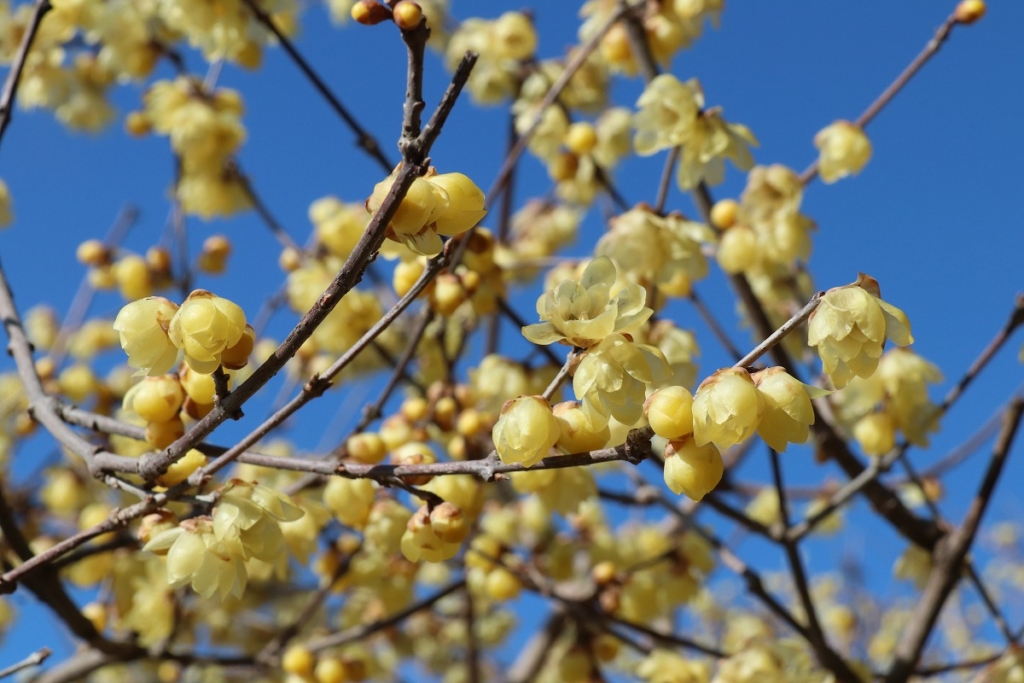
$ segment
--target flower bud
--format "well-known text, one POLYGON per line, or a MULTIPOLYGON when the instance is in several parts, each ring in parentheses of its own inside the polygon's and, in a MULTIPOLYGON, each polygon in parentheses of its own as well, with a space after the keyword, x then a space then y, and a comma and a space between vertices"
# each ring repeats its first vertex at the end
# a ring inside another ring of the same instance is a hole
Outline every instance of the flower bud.
POLYGON ((875 457, 883 456, 895 447, 895 435, 896 427, 895 422, 889 414, 884 412, 877 412, 866 415, 854 425, 853 432, 854 437, 861 446, 865 454, 875 457))
POLYGON ((558 440, 560 432, 558 423, 547 400, 539 396, 523 396, 506 402, 503 407, 499 418, 492 431, 493 442, 501 460, 506 463, 521 463, 528 468, 548 455, 551 449, 558 440))
POLYGON ((754 265, 758 257, 757 237, 752 229, 742 225, 735 225, 722 233, 716 252, 716 258, 723 271, 729 274, 736 274, 746 271, 754 265))
POLYGON ((444 502, 433 509, 430 513, 430 523, 435 534, 443 541, 447 543, 461 543, 469 533, 470 527, 460 508, 449 502, 444 502))
POLYGON ((651 427, 657 435, 669 439, 679 439, 693 432, 693 416, 692 412, 693 398, 689 391, 681 386, 670 386, 654 392, 645 403, 644 409, 651 427))
POLYGON ((352 19, 358 23, 365 25, 376 25, 392 17, 389 9, 376 0, 358 0, 352 7, 350 12, 352 19))
POLYGON ((957 22, 968 25, 974 23, 982 18, 986 12, 987 8, 984 0, 961 0, 956 7, 954 13, 954 17, 957 22))
POLYGON ((126 406, 148 422, 166 422, 177 416, 182 406, 185 397, 185 393, 177 377, 169 375, 154 377, 146 377, 131 390, 125 401, 126 406), (130 406, 127 399, 131 397, 130 406))
POLYGON ((592 123, 585 121, 580 121, 570 125, 566 133, 564 143, 568 150, 579 157, 588 154, 594 147, 597 143, 597 133, 592 123))
POLYGON ((423 18, 423 13, 420 6, 410 0, 401 0, 394 6, 393 13, 393 17, 396 24, 401 30, 412 30, 418 27, 423 18))
POLYGON ((701 446, 696 445, 692 436, 687 436, 680 440, 670 441, 665 448, 664 481, 674 493, 685 495, 693 500, 698 501, 717 486, 724 473, 724 464, 718 449, 712 442, 701 446))
POLYGON ((732 227, 736 222, 739 211, 739 203, 733 199, 724 199, 715 203, 711 209, 710 218, 712 224, 719 229, 725 230, 732 227))
POLYGON ((580 403, 575 401, 567 401, 555 405, 552 411, 559 428, 559 437, 556 445, 566 453, 581 453, 596 450, 604 447, 608 444, 610 437, 610 432, 607 420, 602 421, 600 425, 594 424, 593 416, 582 410, 580 403))
POLYGON ((171 320, 168 332, 171 341, 185 352, 185 361, 194 371, 209 375, 221 365, 223 352, 238 343, 245 333, 246 324, 244 312, 237 304, 201 289, 192 292, 171 320))
POLYGON ((437 234, 451 236, 461 234, 476 225, 486 214, 484 192, 462 173, 446 173, 427 178, 426 181, 447 194, 447 206, 440 211, 435 220, 437 234))
POLYGON ((138 370, 140 374, 161 375, 171 369, 177 360, 178 350, 169 337, 168 332, 170 324, 178 309, 177 305, 162 297, 150 297, 129 303, 120 310, 113 324, 113 329, 118 332, 122 348, 128 356, 128 364, 138 370))
POLYGON ((753 435, 765 410, 764 400, 756 388, 748 372, 741 368, 724 368, 702 382, 698 388, 692 407, 694 425, 693 436, 697 445, 703 446, 712 441, 718 448, 726 448, 744 441, 753 435))

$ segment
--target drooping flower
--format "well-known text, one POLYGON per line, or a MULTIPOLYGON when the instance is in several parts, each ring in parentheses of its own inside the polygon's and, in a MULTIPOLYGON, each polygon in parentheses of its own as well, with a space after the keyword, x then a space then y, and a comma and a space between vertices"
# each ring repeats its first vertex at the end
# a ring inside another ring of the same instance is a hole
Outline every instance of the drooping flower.
POLYGON ((638 111, 634 116, 633 124, 636 129, 634 147, 640 156, 649 156, 661 150, 689 143, 692 138, 699 114, 704 105, 704 96, 699 82, 695 78, 683 83, 674 76, 666 73, 656 77, 649 82, 637 102, 638 111))
POLYGON ((765 411, 757 427, 757 432, 771 448, 779 452, 784 452, 789 443, 805 443, 809 437, 809 426, 814 423, 815 418, 811 399, 826 395, 828 391, 804 384, 790 375, 782 367, 771 367, 753 374, 752 379, 765 404, 765 411))
POLYGON ((168 332, 172 320, 178 310, 178 305, 162 297, 148 297, 130 303, 122 307, 114 321, 113 328, 119 333, 121 347, 128 356, 128 364, 137 369, 139 373, 152 376, 161 375, 169 371, 177 361, 178 349, 169 336, 168 332))
POLYGON ((632 342, 620 334, 612 334, 590 348, 579 363, 573 376, 573 390, 594 424, 607 423, 609 416, 628 426, 636 424, 643 416, 643 408, 647 385, 660 383, 669 375, 670 369, 661 351, 654 347, 632 342))
POLYGON ((713 442, 718 448, 725 448, 743 442, 754 434, 765 412, 765 400, 755 386, 748 371, 742 368, 729 367, 718 371, 701 383, 696 393, 692 407, 694 424, 693 437, 699 447, 713 442))
POLYGON ((719 483, 724 473, 724 465, 719 449, 712 443, 698 445, 691 434, 678 440, 670 441, 666 446, 664 457, 664 481, 674 493, 684 495, 698 502, 719 483))
POLYGON ((837 121, 815 134, 814 143, 819 152, 818 171, 824 183, 833 183, 847 176, 858 174, 870 159, 872 154, 872 145, 860 126, 847 121, 837 121))
POLYGON ((492 431, 493 442, 501 460, 506 463, 521 463, 528 468, 548 455, 559 438, 560 432, 558 423, 547 400, 538 396, 521 396, 506 403, 492 431))
POLYGON ((196 372, 210 374, 220 366, 224 352, 239 343, 245 333, 246 325, 244 311, 236 304, 201 288, 191 293, 170 321, 168 332, 170 340, 185 352, 185 361, 196 372))
POLYGON ((904 312, 881 299, 877 281, 861 273, 855 283, 829 290, 822 298, 818 308, 812 313, 808 328, 808 344, 816 347, 824 368, 836 388, 843 388, 853 376, 868 377, 875 371, 882 353, 886 338, 902 347, 913 343, 909 321, 904 312))

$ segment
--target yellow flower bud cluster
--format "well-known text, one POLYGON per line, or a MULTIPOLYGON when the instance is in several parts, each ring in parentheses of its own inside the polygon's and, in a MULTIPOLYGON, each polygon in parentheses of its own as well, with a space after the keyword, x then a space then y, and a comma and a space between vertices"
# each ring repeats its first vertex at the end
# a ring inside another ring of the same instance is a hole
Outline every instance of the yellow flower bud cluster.
POLYGON ((148 124, 156 133, 169 136, 172 148, 181 160, 181 174, 177 186, 177 195, 184 211, 208 219, 215 216, 229 216, 248 207, 251 202, 248 194, 234 170, 231 160, 245 139, 247 133, 241 122, 243 107, 240 95, 234 90, 220 89, 208 94, 200 83, 185 77, 179 77, 173 81, 163 80, 155 82, 144 95, 144 115, 148 124))
POLYGON ((513 215, 510 224, 510 236, 507 244, 499 247, 494 256, 504 269, 507 276, 518 282, 530 280, 537 275, 540 269, 526 265, 530 260, 547 258, 575 240, 581 218, 581 212, 574 207, 534 199, 528 202, 513 215))
POLYGON ((537 36, 532 21, 525 14, 518 12, 507 12, 494 20, 471 18, 463 21, 449 39, 445 54, 446 67, 453 72, 468 50, 477 53, 479 57, 466 86, 473 100, 481 104, 496 104, 513 95, 516 89, 522 62, 532 58, 537 47, 537 36))
POLYGON ((913 342, 909 321, 904 312, 881 299, 878 282, 861 273, 856 283, 828 290, 811 316, 808 328, 808 343, 816 348, 823 364, 823 368, 836 388, 843 388, 854 377, 868 377, 876 371, 886 338, 899 346, 907 346, 913 342))
POLYGON ((179 350, 184 352, 184 360, 192 370, 201 374, 210 374, 223 365, 226 369, 238 369, 245 365, 254 343, 254 331, 245 321, 245 315, 236 304, 204 290, 194 290, 180 307, 163 297, 149 297, 132 302, 121 308, 112 326, 119 334, 121 346, 128 355, 128 364, 143 374, 153 376, 165 373, 175 365, 179 350))
POLYGON ((937 430, 941 411, 929 398, 928 385, 943 381, 943 375, 936 366, 907 348, 894 348, 884 353, 879 361, 876 372, 867 378, 853 378, 846 388, 835 396, 838 415, 849 428, 865 453, 872 456, 882 456, 896 445, 896 431, 901 431, 908 442, 925 447, 929 444, 928 434, 937 430))
POLYGON ((748 171, 754 164, 748 145, 758 145, 757 140, 746 126, 725 122, 719 108, 704 109, 704 96, 699 82, 694 78, 684 84, 670 74, 661 74, 653 79, 646 87, 637 102, 638 109, 633 122, 636 132, 633 145, 639 155, 648 156, 665 149, 681 146, 682 151, 676 177, 678 186, 683 190, 692 189, 702 182, 712 185, 720 184, 724 179, 724 160, 729 159, 739 169, 748 171))
POLYGON ((409 520, 406 529, 401 539, 401 553, 411 562, 441 562, 452 558, 459 550, 470 529, 470 524, 459 507, 449 502, 444 502, 431 509, 424 504, 409 520))
MULTIPOLYGON (((402 244, 415 254, 433 256, 441 251, 443 244, 440 236, 456 236, 472 228, 486 215, 484 194, 468 177, 460 173, 438 174, 432 166, 425 176, 415 179, 388 226, 386 234, 389 239, 402 244)), ((366 210, 373 215, 380 209, 399 172, 399 167, 383 181, 379 182, 366 202, 366 210)))
MULTIPOLYGON (((717 203, 712 212, 712 219, 723 232, 718 247, 716 256, 723 270, 729 274, 742 273, 760 278, 771 277, 777 269, 787 273, 797 260, 808 260, 811 250, 810 231, 816 227, 813 221, 799 211, 802 195, 802 185, 796 171, 777 164, 769 166, 755 166, 748 175, 747 184, 739 203, 734 200, 723 200, 717 203)), ((769 302, 779 300, 778 296, 769 297, 769 302)))
POLYGON ((818 170, 823 182, 831 184, 845 177, 858 174, 870 159, 872 154, 872 146, 863 129, 850 121, 837 121, 818 132, 814 138, 815 147, 819 150, 818 170))
POLYGON ((232 480, 222 490, 212 515, 192 518, 154 535, 143 549, 166 557, 167 582, 173 589, 189 583, 201 597, 208 598, 218 592, 223 600, 229 595, 240 598, 244 592, 249 575, 246 562, 254 558, 270 564, 277 563, 284 555, 284 540, 279 523, 298 520, 304 513, 286 495, 254 483, 232 480))
MULTIPOLYGON (((360 339, 384 314, 378 297, 373 293, 354 288, 342 298, 304 346, 304 353, 327 352, 333 354, 342 354, 360 339)), ((298 268, 288 274, 286 289, 289 304, 293 311, 301 315, 306 313, 322 295, 341 266, 341 262, 335 258, 309 259, 298 268)), ((373 361, 373 354, 361 354, 364 358, 356 364, 360 370, 372 369, 361 364, 373 361)))
POLYGON ((704 278, 708 272, 707 262, 701 250, 701 244, 714 241, 714 234, 703 224, 690 221, 678 213, 662 217, 645 205, 640 205, 610 220, 610 230, 601 237, 595 248, 595 255, 610 257, 629 280, 643 286, 656 286, 661 294, 672 296, 686 296, 690 294, 692 284, 704 278))
MULTIPOLYGON (((644 5, 644 12, 640 19, 647 43, 655 60, 664 66, 669 66, 675 54, 681 49, 689 47, 702 33, 705 19, 710 19, 716 27, 724 4, 723 0, 671 0, 644 5)), ((599 44, 599 53, 612 72, 633 75, 637 73, 638 67, 624 22, 618 22, 608 31, 599 44)), ((600 0, 588 0, 580 10, 580 16, 585 19, 578 32, 581 43, 590 39, 612 18, 617 6, 613 3, 600 0)))
POLYGON ((748 643, 733 655, 720 661, 715 676, 711 679, 711 683, 755 683, 763 681, 781 681, 805 683, 828 680, 829 676, 817 663, 804 642, 793 639, 780 640, 765 636, 758 641, 748 643))

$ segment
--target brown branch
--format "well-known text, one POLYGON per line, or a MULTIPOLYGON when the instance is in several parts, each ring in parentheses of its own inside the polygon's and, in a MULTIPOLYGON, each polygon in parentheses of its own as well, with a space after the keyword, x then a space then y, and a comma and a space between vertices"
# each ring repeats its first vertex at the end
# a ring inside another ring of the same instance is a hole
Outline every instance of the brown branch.
POLYGON ((260 23, 274 35, 291 59, 314 87, 355 134, 357 138, 356 144, 378 163, 385 173, 390 173, 395 166, 383 152, 375 138, 359 123, 301 54, 287 36, 283 34, 270 16, 260 9, 254 0, 244 0, 246 5, 260 23))
POLYGON ((681 146, 675 146, 669 152, 666 158, 658 188, 658 192, 654 204, 654 211, 660 215, 664 215, 673 173, 673 169, 680 154, 681 146))
MULTIPOLYGON (((865 128, 884 107, 899 93, 916 74, 937 52, 950 35, 953 25, 957 23, 954 15, 950 15, 939 27, 931 39, 924 48, 904 70, 858 118, 855 123, 859 128, 865 128)), ((818 175, 818 164, 817 160, 800 174, 800 182, 806 186, 818 175)))
POLYGON ((1015 400, 1006 413, 1003 427, 980 485, 960 527, 937 544, 933 554, 933 566, 926 585, 909 623, 895 649, 894 661, 885 678, 885 683, 902 683, 911 677, 945 603, 962 574, 962 567, 1005 464, 1024 411, 1024 400, 1015 400))
POLYGON ((722 326, 717 320, 694 288, 687 297, 698 312, 700 316, 727 353, 738 362, 744 356, 735 345, 734 345, 722 326))
POLYGON ((820 298, 825 293, 819 290, 810 300, 807 304, 766 338, 754 349, 745 356, 735 363, 734 367, 741 368, 748 368, 759 358, 780 343, 784 338, 808 319, 820 303, 820 298))
POLYGON ((365 639, 374 634, 400 623, 413 614, 429 608, 442 599, 461 589, 465 586, 465 580, 459 580, 434 593, 406 608, 386 618, 377 620, 372 623, 353 627, 331 634, 315 638, 305 642, 304 646, 314 652, 336 647, 365 639))
POLYGON ((2 141, 4 134, 12 119, 17 90, 27 58, 43 18, 52 8, 49 0, 36 0, 33 8, 33 12, 25 31, 4 85, 0 100, 0 141, 2 141))
POLYGON ((152 480, 164 473, 168 467, 201 441, 270 380, 298 350, 340 301, 361 279, 363 273, 384 242, 386 229, 413 181, 426 170, 423 166, 431 148, 469 75, 475 60, 475 56, 466 56, 454 76, 452 82, 427 125, 415 140, 405 145, 405 159, 379 210, 371 219, 365 232, 340 271, 318 300, 293 329, 278 348, 253 374, 182 437, 161 453, 151 453, 141 458, 139 473, 148 480, 152 480))
POLYGON ((629 7, 621 6, 611 18, 585 43, 577 49, 563 71, 551 86, 538 106, 531 125, 520 135, 510 152, 506 157, 494 181, 487 192, 487 201, 488 207, 510 179, 514 168, 542 121, 544 112, 555 103, 571 79, 582 66, 590 55, 598 46, 602 38, 615 23, 629 12, 629 7))

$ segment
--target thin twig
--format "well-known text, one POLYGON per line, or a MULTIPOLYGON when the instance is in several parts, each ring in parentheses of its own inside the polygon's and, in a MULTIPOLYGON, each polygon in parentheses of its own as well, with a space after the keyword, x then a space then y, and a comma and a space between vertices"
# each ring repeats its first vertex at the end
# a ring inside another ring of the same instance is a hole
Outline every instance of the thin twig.
POLYGON ((247 6, 261 24, 271 31, 289 56, 315 88, 354 133, 357 138, 356 144, 375 160, 385 173, 390 173, 395 166, 382 151, 378 142, 354 117, 331 90, 289 39, 277 26, 271 17, 258 7, 254 0, 243 0, 247 6))
POLYGON ((24 659, 18 662, 0 670, 0 678, 4 678, 29 667, 37 666, 46 660, 52 654, 52 650, 48 647, 44 647, 34 652, 24 659))
POLYGON ((43 18, 51 8, 50 0, 36 0, 32 13, 4 85, 0 101, 0 143, 2 141, 4 134, 12 119, 17 91, 27 58, 43 18))
MULTIPOLYGON (((854 124, 864 129, 874 118, 907 84, 926 63, 936 54, 943 43, 947 40, 956 21, 955 16, 951 15, 939 27, 924 48, 904 70, 858 118, 854 124)), ((806 186, 818 175, 818 164, 817 160, 800 174, 800 182, 806 186)))

